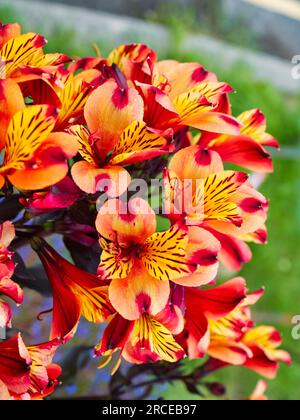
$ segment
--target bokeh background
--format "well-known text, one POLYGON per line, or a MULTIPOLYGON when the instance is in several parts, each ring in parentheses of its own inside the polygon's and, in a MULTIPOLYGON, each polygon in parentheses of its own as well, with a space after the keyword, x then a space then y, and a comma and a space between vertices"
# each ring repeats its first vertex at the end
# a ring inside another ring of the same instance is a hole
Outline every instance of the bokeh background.
MULTIPOLYGON (((285 348, 292 353, 293 367, 282 366, 277 379, 269 383, 268 396, 272 399, 300 399, 300 341, 293 340, 291 318, 300 312, 300 253, 299 248, 300 222, 300 79, 294 77, 292 58, 300 53, 300 2, 295 0, 142 0, 74 0, 40 1, 36 2, 24 0, 12 1, 0 0, 0 20, 5 23, 19 21, 25 29, 40 32, 48 38, 47 50, 63 52, 75 57, 94 54, 93 44, 97 45, 103 55, 119 43, 145 42, 158 50, 160 59, 171 58, 184 61, 197 61, 218 74, 220 80, 228 81, 237 91, 232 95, 233 111, 235 115, 247 109, 259 106, 268 117, 268 131, 278 138, 282 146, 281 152, 274 154, 275 174, 256 179, 261 191, 270 199, 271 205, 268 224, 269 240, 267 246, 253 246, 253 261, 240 272, 246 279, 251 290, 266 286, 266 295, 255 308, 254 317, 259 323, 276 325, 283 334, 285 348)), ((109 377, 107 372, 96 370, 97 362, 91 359, 91 347, 101 335, 99 329, 83 323, 76 339, 59 354, 57 361, 62 363, 65 371, 62 385, 55 396, 103 395, 109 377)), ((41 323, 34 320, 31 308, 36 307, 38 311, 51 307, 51 299, 42 297, 39 293, 26 289, 26 301, 16 314, 15 327, 23 329, 29 342, 37 337, 46 338, 48 329, 47 320, 41 323), (28 333, 28 324, 33 325, 28 333)), ((226 398, 244 398, 250 394, 258 379, 257 375, 240 368, 228 368, 214 376, 214 380, 224 382, 227 386, 226 398)), ((153 396, 169 399, 191 399, 200 397, 190 394, 179 382, 156 388, 153 396)), ((232 277, 232 273, 222 273, 222 279, 232 277)))

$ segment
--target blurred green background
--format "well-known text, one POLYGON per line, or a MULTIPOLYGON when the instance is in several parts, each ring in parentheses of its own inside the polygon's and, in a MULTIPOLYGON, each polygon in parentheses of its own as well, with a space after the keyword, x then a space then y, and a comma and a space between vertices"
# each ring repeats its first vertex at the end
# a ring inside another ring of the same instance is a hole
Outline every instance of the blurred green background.
MULTIPOLYGON (((300 93, 290 94, 283 93, 269 83, 255 80, 249 67, 244 64, 242 57, 229 69, 224 69, 221 62, 216 58, 202 54, 200 50, 187 54, 180 48, 181 41, 188 31, 198 31, 224 39, 259 51, 260 47, 255 35, 244 30, 243 23, 239 21, 230 26, 219 16, 212 30, 209 22, 200 29, 191 10, 180 13, 171 9, 149 13, 148 19, 161 22, 168 26, 172 32, 172 41, 168 52, 163 58, 171 58, 183 61, 197 61, 218 74, 219 78, 231 84, 237 91, 231 98, 235 116, 245 110, 256 107, 261 108, 268 118, 268 131, 278 138, 282 146, 282 153, 274 155, 275 173, 267 177, 259 189, 270 199, 270 210, 268 223, 269 241, 266 246, 253 246, 253 260, 242 271, 251 290, 266 286, 266 294, 255 308, 254 316, 259 323, 276 325, 284 336, 284 348, 291 352, 293 359, 292 367, 282 366, 277 379, 269 382, 268 396, 272 399, 300 399, 300 342, 294 341, 291 336, 291 318, 296 314, 300 314, 300 254, 299 250, 300 220, 300 93)), ((259 377, 243 368, 228 368, 211 378, 225 383, 228 387, 226 398, 244 398, 250 395, 259 377)), ((59 26, 48 40, 47 50, 52 52, 60 51, 73 56, 81 56, 94 54, 91 46, 76 38, 76 27, 72 30, 59 26)), ((29 28, 15 9, 0 6, 0 21, 7 22, 19 21, 28 29, 43 32, 43 27, 29 28)), ((175 383, 170 385, 164 392, 164 399, 196 399, 179 384, 175 383)), ((94 39, 104 55, 115 45, 108 45, 100 39, 94 39)), ((200 362, 186 362, 195 364, 200 362)))

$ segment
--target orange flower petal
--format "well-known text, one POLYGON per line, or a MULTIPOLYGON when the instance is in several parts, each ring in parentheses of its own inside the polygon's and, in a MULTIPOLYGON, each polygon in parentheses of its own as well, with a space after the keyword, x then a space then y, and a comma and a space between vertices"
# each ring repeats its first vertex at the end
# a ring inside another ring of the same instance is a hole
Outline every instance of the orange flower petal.
POLYGON ((86 104, 84 113, 89 129, 91 133, 99 136, 99 140, 96 145, 99 155, 105 157, 109 151, 113 149, 118 141, 123 131, 134 121, 138 121, 143 119, 143 102, 141 97, 135 89, 131 88, 124 89, 120 88, 114 80, 109 80, 101 86, 96 89, 90 96, 86 104))
POLYGON ((156 230, 156 217, 154 212, 147 202, 139 198, 130 199, 128 206, 120 200, 108 200, 99 212, 96 221, 96 226, 97 230, 101 236, 108 240, 121 245, 126 244, 138 243, 143 244, 147 238, 151 236, 156 230))
POLYGON ((212 341, 210 345, 208 350, 208 354, 212 357, 225 363, 235 366, 239 366, 244 365, 247 360, 252 356, 251 351, 242 343, 238 343, 232 340, 223 340, 219 339, 221 340, 212 341))
POLYGON ((81 190, 92 195, 98 191, 103 191, 112 197, 117 197, 126 191, 131 180, 129 173, 124 168, 117 166, 107 166, 103 168, 98 168, 86 161, 80 161, 73 165, 71 173, 74 181, 81 190))
POLYGON ((24 109, 25 105, 22 93, 18 85, 14 81, 10 79, 0 80, 0 150, 4 147, 6 139, 6 135, 8 126, 11 119, 17 112, 24 109))
POLYGON ((89 132, 84 126, 80 125, 71 126, 68 130, 69 133, 74 136, 78 143, 79 152, 83 159, 91 164, 95 166, 97 166, 97 159, 95 159, 94 152, 92 146, 90 142, 90 134, 89 132))
POLYGON ((250 261, 252 257, 252 253, 248 245, 243 242, 242 240, 230 235, 224 234, 215 230, 207 228, 217 239, 220 243, 222 247, 219 257, 221 262, 230 270, 235 271, 240 271, 244 264, 250 261))
POLYGON ((173 281, 177 284, 187 287, 197 287, 208 284, 215 280, 217 275, 219 266, 218 255, 220 248, 220 243, 215 237, 204 229, 197 227, 189 227, 188 232, 189 240, 186 251, 188 261, 198 266, 195 271, 187 276, 177 278, 173 281))
POLYGON ((68 171, 68 167, 67 163, 58 163, 45 168, 29 169, 21 170, 13 172, 12 174, 7 176, 9 180, 17 189, 22 190, 35 190, 42 189, 48 187, 57 183, 61 180, 67 175, 68 171))
POLYGON ((163 282, 150 276, 141 264, 137 261, 126 279, 116 279, 112 281, 109 290, 109 297, 113 306, 125 319, 132 320, 138 319, 145 312, 153 315, 157 314, 166 306, 169 296, 170 291, 169 282, 163 282))
POLYGON ((223 233, 236 236, 242 239, 244 235, 255 232, 259 229, 263 228, 265 224, 267 216, 268 202, 264 196, 257 191, 246 181, 236 192, 232 197, 233 201, 237 204, 241 212, 241 218, 242 222, 240 226, 226 223, 216 220, 209 221, 209 225, 213 228, 222 232, 223 233))
POLYGON ((180 180, 189 179, 193 180, 205 178, 211 174, 223 171, 223 164, 221 159, 219 155, 215 152, 205 149, 200 146, 192 146, 181 150, 176 153, 172 158, 169 165, 169 170, 175 173, 180 180))
POLYGON ((34 157, 37 163, 35 168, 28 168, 21 170, 15 171, 8 175, 9 181, 19 189, 27 190, 42 189, 60 182, 67 174, 69 169, 67 160, 77 154, 78 145, 75 139, 70 134, 55 132, 57 133, 50 133, 47 138, 35 152, 34 157))
POLYGON ((174 60, 164 60, 157 63, 157 67, 158 73, 166 78, 168 83, 170 86, 170 91, 169 95, 173 100, 179 95, 192 89, 196 85, 202 82, 207 81, 216 82, 217 80, 216 75, 205 70, 203 66, 202 66, 197 63, 180 63, 174 60))
POLYGON ((249 399, 255 401, 264 401, 268 400, 268 397, 264 395, 268 387, 268 384, 263 380, 259 380, 254 390, 249 399))
POLYGON ((0 246, 8 247, 11 243, 13 240, 15 236, 15 229, 13 223, 9 221, 7 221, 0 225, 0 246))
POLYGON ((117 313, 111 317, 103 333, 102 338, 98 344, 95 348, 95 354, 98 356, 107 356, 119 349, 123 349, 133 329, 134 323, 123 318, 117 313))
POLYGON ((11 328, 12 324, 11 326, 12 311, 8 303, 5 302, 0 299, 0 328, 7 328, 5 327, 11 328))
POLYGON ((65 158, 72 158, 77 154, 78 150, 78 144, 74 137, 64 132, 53 132, 49 134, 46 140, 42 145, 42 146, 38 151, 39 155, 43 150, 47 150, 47 153, 51 154, 51 149, 60 149, 65 158))
MULTIPOLYGON (((233 224, 237 226, 240 226, 242 222, 241 216, 241 212, 234 198, 234 195, 239 188, 244 184, 248 177, 244 172, 224 171, 219 173, 210 175, 204 180, 202 185, 200 185, 196 194, 197 196, 197 203, 203 206, 203 220, 209 223, 214 220, 233 224)), ((201 221, 201 214, 194 216, 200 218, 201 221)))
POLYGON ((32 106, 16 113, 10 121, 7 131, 7 139, 5 147, 5 153, 4 166, 1 170, 16 170, 23 169, 26 162, 32 158, 37 150, 46 139, 53 129, 55 124, 57 114, 55 108, 48 106, 32 106))
POLYGON ((238 277, 230 280, 219 286, 204 290, 187 290, 187 303, 190 308, 200 308, 208 319, 213 320, 218 320, 230 314, 240 304, 245 300, 247 289, 245 279, 238 277))
POLYGON ((195 113, 195 114, 187 117, 182 120, 184 124, 200 130, 215 133, 225 134, 232 135, 236 135, 240 134, 241 125, 238 120, 231 116, 226 114, 215 112, 202 112, 206 110, 204 105, 202 109, 201 106, 199 110, 199 115, 195 113))
POLYGON ((178 114, 168 95, 162 90, 154 86, 143 83, 136 83, 137 88, 143 98, 144 102, 144 120, 149 127, 159 130, 165 131, 169 136, 173 134, 171 129, 178 127, 178 114))
POLYGON ((101 256, 101 260, 98 269, 98 274, 101 279, 117 279, 126 278, 130 272, 133 267, 134 263, 134 259, 129 255, 122 255, 120 248, 116 245, 107 241, 101 237, 100 244, 103 250, 101 256))
POLYGON ((5 277, 0 279, 0 294, 7 296, 13 300, 18 304, 20 304, 23 302, 23 298, 24 296, 23 291, 19 285, 9 278, 5 277))

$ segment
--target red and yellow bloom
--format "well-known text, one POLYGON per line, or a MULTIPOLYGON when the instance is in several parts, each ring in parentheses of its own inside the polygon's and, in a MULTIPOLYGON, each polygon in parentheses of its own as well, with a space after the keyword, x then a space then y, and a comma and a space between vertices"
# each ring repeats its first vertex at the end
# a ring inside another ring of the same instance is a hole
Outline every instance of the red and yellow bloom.
POLYGON ((217 320, 210 320, 209 325, 210 341, 209 339, 207 353, 212 357, 222 362, 224 366, 231 365, 240 365, 245 366, 252 370, 269 379, 273 379, 276 375, 279 366, 279 362, 290 364, 291 360, 290 354, 277 348, 282 344, 281 336, 275 328, 264 326, 255 327, 252 319, 249 305, 253 305, 262 295, 265 292, 262 290, 248 295, 236 308, 223 318, 217 320))
POLYGON ((171 152, 169 142, 157 132, 148 128, 143 120, 144 110, 143 100, 136 90, 111 78, 92 93, 86 104, 84 113, 88 129, 83 126, 74 126, 69 131, 75 135, 80 145, 79 151, 84 160, 76 163, 72 169, 73 179, 82 190, 88 193, 94 193, 101 188, 101 181, 112 181, 111 192, 116 197, 125 191, 130 181, 130 174, 120 165, 128 165, 171 152), (123 175, 121 186, 120 179, 123 175))
MULTIPOLYGON (((227 84, 222 82, 218 82, 217 77, 212 73, 207 72, 201 65, 194 63, 179 63, 175 61, 163 61, 157 63, 154 74, 154 83, 161 92, 167 96, 177 115, 172 124, 176 131, 186 126, 209 132, 235 135, 239 133, 240 127, 240 123, 229 114, 228 94, 234 90, 227 84)), ((164 124, 169 123, 167 117, 164 124)))
POLYGON ((276 377, 279 366, 279 362, 290 364, 291 362, 291 357, 288 352, 287 352, 278 348, 282 345, 282 339, 278 331, 274 327, 266 326, 258 326, 260 327, 253 328, 246 332, 242 341, 252 351, 252 357, 248 359, 244 365, 245 366, 263 376, 269 379, 273 379, 276 377))
POLYGON ((102 208, 97 216, 96 227, 101 237, 100 242, 103 250, 98 271, 100 277, 111 281, 109 288, 109 297, 115 309, 125 318, 131 320, 137 319, 145 312, 155 315, 165 307, 170 293, 169 281, 188 286, 198 286, 211 282, 216 277, 218 266, 217 256, 219 249, 219 243, 212 235, 199 228, 191 228, 178 224, 173 225, 170 229, 164 232, 156 232, 156 217, 153 211, 146 202, 140 199, 132 199, 126 205, 119 200, 109 201, 102 208))

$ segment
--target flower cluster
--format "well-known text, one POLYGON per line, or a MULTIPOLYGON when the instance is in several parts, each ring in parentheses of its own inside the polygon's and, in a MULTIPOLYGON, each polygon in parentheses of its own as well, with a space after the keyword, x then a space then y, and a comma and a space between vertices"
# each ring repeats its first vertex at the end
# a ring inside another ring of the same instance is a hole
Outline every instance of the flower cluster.
MULTIPOLYGON (((249 294, 244 279, 236 278, 216 286, 220 264, 232 271, 237 271, 252 258, 248 242, 265 243, 268 200, 252 186, 248 174, 236 169, 236 165, 255 172, 272 172, 272 159, 266 147, 278 147, 277 141, 266 132, 266 119, 259 109, 247 111, 236 118, 232 115, 229 96, 233 89, 197 63, 180 63, 172 60, 158 61, 155 52, 144 44, 124 45, 113 50, 107 58, 94 57, 72 60, 63 54, 44 54, 45 38, 33 33, 22 34, 19 25, 0 25, 0 148, 1 152, 0 181, 1 200, 17 195, 19 210, 11 217, 17 228, 17 237, 25 236, 39 256, 51 285, 53 300, 52 322, 49 342, 26 347, 19 334, 0 343, 0 398, 39 398, 49 395, 58 383, 60 368, 51 362, 57 348, 73 338, 82 315, 92 323, 107 323, 100 341, 95 347, 95 354, 101 358, 100 366, 107 365, 118 352, 113 371, 119 368, 122 358, 131 363, 177 362, 185 357, 195 359, 207 357, 216 369, 229 365, 245 366, 268 378, 275 377, 279 361, 290 363, 289 354, 277 348, 281 345, 280 335, 274 328, 265 326, 255 327, 249 308, 263 295, 263 290, 249 294), (75 263, 68 262, 43 237, 54 233, 62 235, 75 263), (133 186, 135 181, 143 181, 148 187, 153 180, 159 182, 164 192, 148 199, 149 190, 141 196, 133 186), (88 272, 76 253, 77 246, 87 255, 96 252, 98 271, 88 272)), ((24 293, 12 279, 14 271, 13 252, 7 249, 16 235, 12 221, 0 225, 0 293, 21 305, 24 293)), ((0 299, 0 327, 10 327, 12 312, 7 302, 0 299)))

